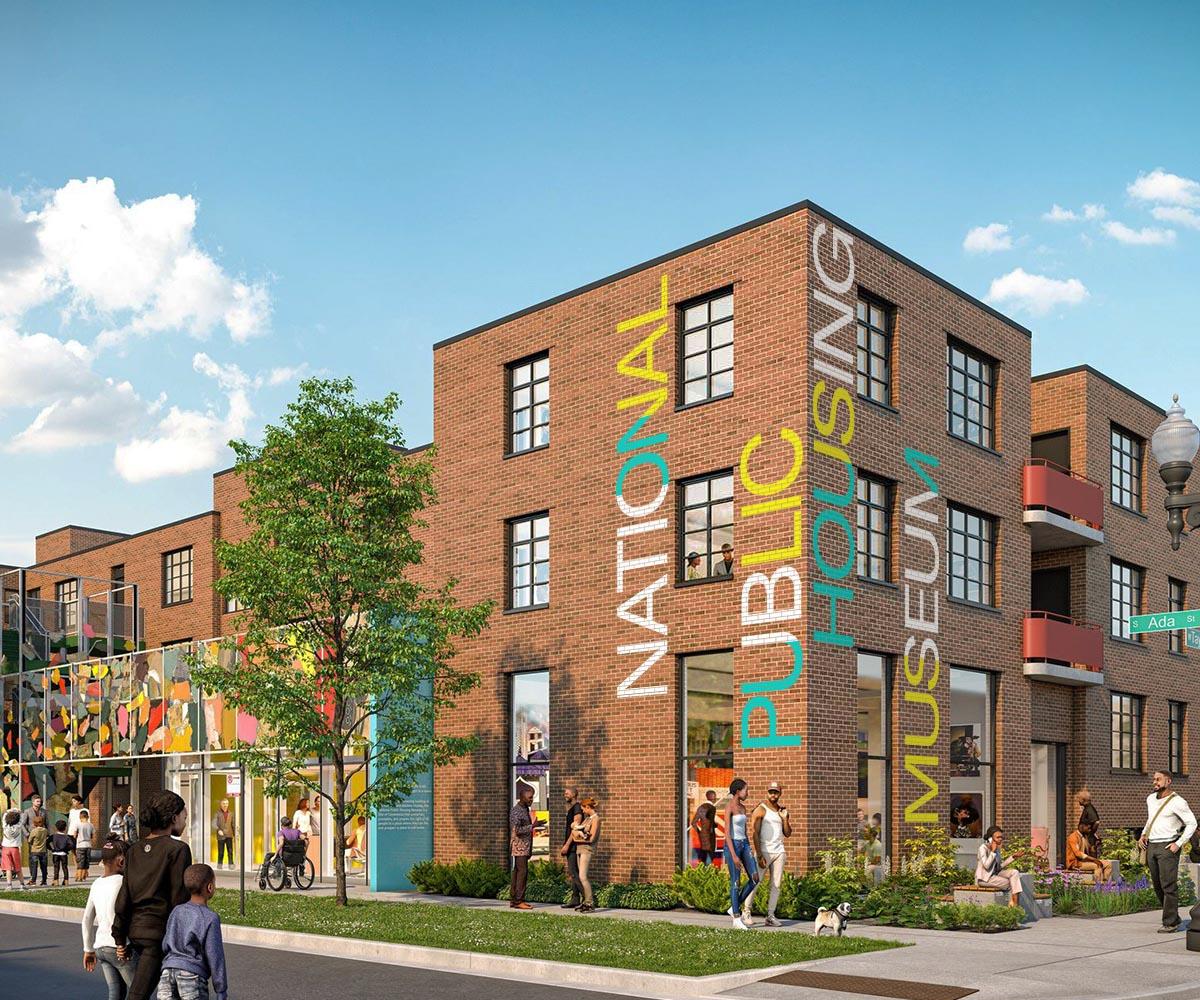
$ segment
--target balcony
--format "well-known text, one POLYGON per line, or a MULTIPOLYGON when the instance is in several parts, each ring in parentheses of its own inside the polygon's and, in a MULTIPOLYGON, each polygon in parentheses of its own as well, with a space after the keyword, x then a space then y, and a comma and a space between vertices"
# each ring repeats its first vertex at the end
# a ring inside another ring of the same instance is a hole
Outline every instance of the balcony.
POLYGON ((1103 685, 1103 634, 1099 626, 1079 621, 1065 616, 1043 611, 1029 611, 1024 618, 1023 653, 1025 675, 1038 680, 1072 686, 1103 685))
POLYGON ((1023 472, 1024 506, 1024 521, 1029 527, 1033 552, 1100 544, 1104 542, 1103 527, 1104 498, 1101 486, 1081 476, 1044 459, 1031 459, 1026 462, 1023 472))

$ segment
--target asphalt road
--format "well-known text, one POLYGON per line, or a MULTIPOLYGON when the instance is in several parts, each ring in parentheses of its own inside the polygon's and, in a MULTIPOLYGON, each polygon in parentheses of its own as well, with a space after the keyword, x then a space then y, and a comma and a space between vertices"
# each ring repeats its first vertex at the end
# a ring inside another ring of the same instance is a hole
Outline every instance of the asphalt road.
MULTIPOLYGON (((594 1000, 626 1000, 617 995, 403 967, 242 946, 225 947, 230 987, 230 1000, 326 1000, 345 996, 358 1000, 395 1000, 400 997, 476 1000, 485 995, 490 1000, 566 1000, 572 996, 594 1000)), ((104 1000, 107 994, 101 973, 87 974, 82 967, 82 943, 79 928, 69 923, 0 914, 0 984, 6 997, 52 997, 63 1000, 104 1000)))

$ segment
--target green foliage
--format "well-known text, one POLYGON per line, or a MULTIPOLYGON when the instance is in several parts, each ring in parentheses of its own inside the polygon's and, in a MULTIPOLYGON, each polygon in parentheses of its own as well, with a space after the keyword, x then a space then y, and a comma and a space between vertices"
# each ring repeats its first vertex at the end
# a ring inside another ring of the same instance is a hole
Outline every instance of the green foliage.
POLYGON ((658 883, 644 884, 628 884, 614 883, 600 886, 593 891, 596 907, 647 910, 667 910, 675 908, 678 904, 678 900, 671 885, 658 883))
POLYGON ((676 872, 673 877, 672 887, 679 901, 685 905, 706 913, 725 913, 730 905, 729 877, 725 868, 711 865, 701 865, 685 868, 676 872))
POLYGON ((1034 873, 1046 871, 1051 868, 1044 848, 1039 845, 1034 847, 1029 836, 1008 836, 1003 851, 1007 864, 1019 871, 1025 873, 1034 873))
MULTIPOLYGON (((561 904, 569 899, 570 885, 564 866, 549 860, 530 861, 525 897, 526 901, 561 904)), ((506 876, 504 886, 498 893, 496 898, 506 900, 510 898, 509 894, 508 877, 506 876)))
MULTIPOLYGON (((1062 915, 1114 916, 1156 910, 1160 907, 1147 874, 1128 880, 1124 875, 1110 883, 1090 884, 1078 873, 1055 869, 1038 879, 1039 890, 1050 893, 1055 913, 1062 915)), ((1197 900, 1195 887, 1186 868, 1181 865, 1178 878, 1179 903, 1187 908, 1197 900)))
POLYGON ((902 842, 901 873, 932 879, 944 880, 946 874, 958 869, 956 852, 944 827, 939 824, 918 827, 918 833, 902 842))
POLYGON ((1129 881, 1135 882, 1142 877, 1148 875, 1148 868, 1140 862, 1135 836, 1130 830, 1123 828, 1112 828, 1103 830, 1102 843, 1102 857, 1118 861, 1122 877, 1129 881))
POLYGON ((896 875, 886 879, 868 894, 863 904, 864 913, 883 924, 906 927, 936 929, 960 929, 982 931, 1014 929, 1020 925, 1025 911, 1017 908, 991 905, 957 904, 939 899, 940 893, 917 875, 896 875))
POLYGON ((998 931, 1006 931, 1018 929, 1025 915, 1023 909, 1009 906, 939 903, 937 907, 937 917, 942 927, 948 930, 998 931))
POLYGON ((421 891, 432 894, 486 898, 495 898, 500 889, 508 884, 509 875, 503 866, 483 859, 471 859, 463 858, 452 864, 445 864, 430 860, 414 864, 409 872, 410 881, 421 891))
POLYGON ((854 906, 865 887, 865 879, 861 871, 853 869, 834 868, 830 870, 816 869, 798 880, 797 893, 798 906, 794 915, 798 917, 813 917, 819 907, 833 908, 843 902, 849 901, 854 906))
POLYGON ((432 588, 417 581, 414 571, 422 562, 422 543, 414 536, 425 508, 435 502, 433 448, 416 455, 406 454, 396 416, 400 401, 394 393, 375 401, 359 402, 351 380, 306 379, 278 425, 267 426, 261 447, 242 441, 230 442, 249 495, 240 505, 249 533, 242 542, 216 542, 220 572, 213 586, 222 599, 237 598, 246 609, 236 623, 241 636, 222 642, 220 654, 193 661, 193 679, 206 691, 224 695, 226 706, 254 715, 269 738, 262 747, 236 746, 234 755, 265 782, 267 795, 283 795, 295 784, 331 802, 338 902, 345 903, 344 826, 350 816, 371 814, 408 796, 431 764, 442 765, 472 750, 475 740, 437 733, 434 721, 480 681, 478 675, 452 667, 456 641, 481 633, 492 610, 488 602, 460 608, 453 597, 453 580, 432 588), (323 788, 302 765, 315 757, 332 763, 333 788, 323 788), (348 802, 349 781, 357 775, 366 784, 356 800, 348 802))

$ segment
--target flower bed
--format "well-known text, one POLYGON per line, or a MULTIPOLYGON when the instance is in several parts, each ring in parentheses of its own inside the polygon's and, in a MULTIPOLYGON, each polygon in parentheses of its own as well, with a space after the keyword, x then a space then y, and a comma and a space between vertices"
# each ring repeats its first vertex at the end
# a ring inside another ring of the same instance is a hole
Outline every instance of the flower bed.
MULTIPOLYGON (((1094 885, 1083 880, 1087 877, 1081 873, 1058 869, 1041 875, 1036 882, 1040 891, 1051 894, 1055 914, 1108 917, 1158 909, 1160 905, 1147 874, 1127 881, 1124 877, 1094 885)), ((1180 867, 1178 883, 1179 901, 1181 906, 1190 906, 1196 899, 1195 888, 1185 868, 1180 867)))

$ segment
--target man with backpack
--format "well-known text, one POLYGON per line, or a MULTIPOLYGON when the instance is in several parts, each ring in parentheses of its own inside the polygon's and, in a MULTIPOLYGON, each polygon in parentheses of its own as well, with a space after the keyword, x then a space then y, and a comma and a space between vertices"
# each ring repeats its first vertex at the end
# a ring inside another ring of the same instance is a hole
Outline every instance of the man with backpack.
POLYGON ((1153 773, 1153 791, 1147 798, 1147 822, 1137 843, 1145 852, 1145 859, 1156 896, 1162 907, 1163 924, 1158 933, 1174 933, 1179 927, 1177 880, 1180 852, 1189 842, 1197 827, 1197 820, 1185 800, 1170 789, 1172 779, 1169 772, 1160 770, 1153 773))

